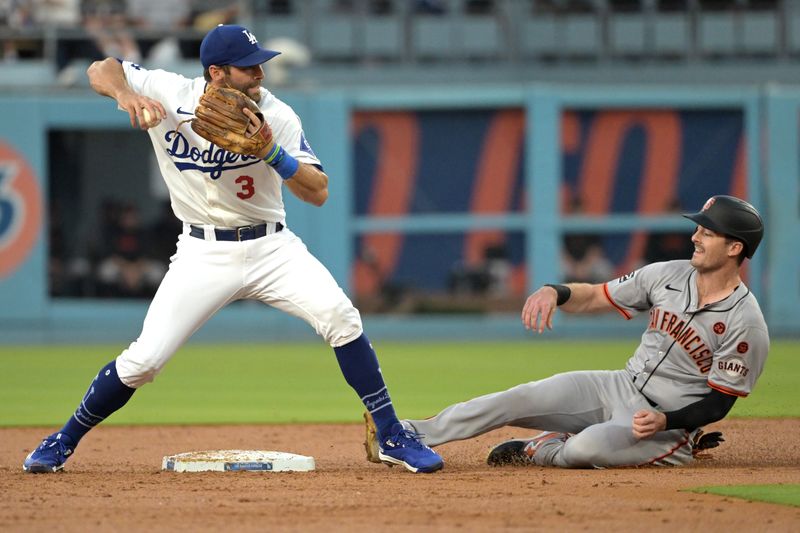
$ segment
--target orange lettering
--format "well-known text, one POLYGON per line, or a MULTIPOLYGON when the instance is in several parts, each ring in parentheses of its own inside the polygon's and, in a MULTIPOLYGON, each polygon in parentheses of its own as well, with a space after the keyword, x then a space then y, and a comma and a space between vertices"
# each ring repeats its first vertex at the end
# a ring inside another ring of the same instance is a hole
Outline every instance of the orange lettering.
POLYGON ((650 322, 648 327, 651 329, 656 329, 657 327, 658 318, 660 313, 658 308, 652 308, 650 312, 650 322))
POLYGON ((667 311, 663 311, 662 317, 660 325, 660 329, 663 331, 667 331, 669 329, 665 326, 670 318, 670 317, 674 316, 673 314, 667 311))
POLYGON ((672 313, 667 327, 667 331, 672 331, 674 325, 678 318, 678 316, 672 313))
MULTIPOLYGON (((684 349, 688 352, 692 351, 691 345, 692 343, 701 341, 700 337, 696 335, 694 337, 683 345, 684 349)), ((702 347, 702 342, 701 345, 702 347)))
POLYGON ((688 327, 677 337, 676 341, 680 344, 681 344, 685 347, 686 346, 685 341, 693 335, 694 335, 695 331, 692 327, 688 327))
POLYGON ((670 334, 673 338, 677 339, 683 328, 685 324, 686 323, 682 320, 676 324, 674 328, 672 328, 670 334))

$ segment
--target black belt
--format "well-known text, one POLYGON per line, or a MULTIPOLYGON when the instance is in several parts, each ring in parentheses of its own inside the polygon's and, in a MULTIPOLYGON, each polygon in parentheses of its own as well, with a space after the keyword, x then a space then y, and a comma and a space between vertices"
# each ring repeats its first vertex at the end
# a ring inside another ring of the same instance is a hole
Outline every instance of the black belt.
MULTIPOLYGON (((260 238, 272 233, 280 232, 285 227, 279 222, 275 223, 267 223, 245 226, 229 229, 214 229, 215 236, 217 241, 242 241, 260 238), (274 231, 270 230, 274 227, 274 231)), ((204 228, 192 225, 190 225, 190 235, 197 238, 204 239, 205 235, 204 228)))

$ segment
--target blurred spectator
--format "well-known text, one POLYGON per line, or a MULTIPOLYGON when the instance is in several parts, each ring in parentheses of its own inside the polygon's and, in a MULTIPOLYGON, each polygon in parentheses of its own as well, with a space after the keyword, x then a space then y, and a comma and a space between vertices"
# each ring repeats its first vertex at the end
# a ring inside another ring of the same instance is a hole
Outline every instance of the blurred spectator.
POLYGON ((48 263, 49 285, 49 294, 56 297, 63 296, 86 296, 91 295, 91 267, 88 258, 72 254, 73 244, 69 242, 70 233, 63 230, 67 226, 64 221, 63 212, 59 201, 55 200, 49 203, 48 226, 48 239, 49 259, 48 263))
POLYGON ((91 17, 104 18, 118 16, 124 16, 126 9, 125 0, 82 0, 82 12, 86 18, 91 17))
POLYGON ((8 22, 12 5, 12 0, 0 0, 0 27, 8 26, 8 22))
POLYGON ((175 33, 187 28, 191 20, 192 10, 190 0, 172 0, 168 2, 163 0, 126 0, 128 23, 134 28, 146 30, 152 30, 164 33, 152 45, 147 54, 148 64, 152 67, 167 66, 182 58, 180 43, 175 33))
MULTIPOLYGON (((694 250, 694 245, 691 241, 691 232, 671 231, 665 231, 663 232, 651 232, 648 237, 644 260, 644 264, 659 262, 677 259, 690 259, 694 250)), ((670 205, 668 212, 678 214, 683 212, 678 200, 673 200, 670 205)))
POLYGON ((10 62, 15 61, 18 57, 18 50, 15 41, 11 40, 3 40, 2 59, 3 61, 10 62))
POLYGON ((591 234, 569 234, 564 237, 564 249, 562 253, 563 272, 565 281, 573 282, 600 283, 613 277, 613 265, 605 256, 599 235, 591 234))
POLYGON ((504 243, 498 243, 487 247, 484 254, 485 261, 484 266, 487 274, 488 282, 487 292, 490 296, 497 297, 509 296, 510 292, 510 280, 512 272, 512 268, 509 251, 507 247, 504 243))
POLYGON ((691 233, 682 232, 654 232, 649 235, 645 254, 644 263, 646 264, 671 260, 676 259, 690 259, 694 250, 694 246, 691 240, 691 233))
POLYGON ((4 26, 20 29, 32 26, 34 22, 33 13, 33 7, 30 0, 0 0, 0 20, 4 26))
POLYGON ((280 51, 282 53, 265 65, 266 69, 265 75, 268 86, 277 86, 286 85, 289 81, 290 69, 294 67, 304 67, 309 65, 311 61, 311 53, 308 47, 301 43, 289 37, 280 37, 267 40, 264 44, 265 47, 272 50, 280 51))
MULTIPOLYGON (((82 17, 80 0, 31 0, 34 7, 34 18, 37 25, 46 28, 77 28, 81 26, 82 22, 82 17)), ((57 68, 59 69, 68 62, 68 51, 70 44, 64 39, 59 39, 56 43, 56 54, 57 68)))
POLYGON ((186 28, 190 20, 191 8, 189 0, 126 0, 126 10, 128 21, 133 27, 146 29, 167 30, 186 28))
POLYGON ((200 12, 194 14, 192 26, 195 31, 206 33, 220 24, 228 24, 235 23, 238 15, 238 4, 232 3, 227 6, 200 12))
POLYGON ((451 271, 448 285, 451 292, 456 294, 499 297, 508 296, 510 289, 509 282, 512 270, 507 247, 504 243, 498 243, 485 247, 483 255, 483 261, 476 265, 468 265, 460 264, 455 266, 451 271))
POLYGON ((142 56, 139 46, 132 33, 130 32, 124 11, 119 11, 117 6, 111 4, 102 6, 100 10, 93 13, 87 13, 84 20, 84 26, 87 32, 92 36, 100 54, 97 58, 114 57, 134 62, 141 62, 142 56), (107 12, 105 8, 110 8, 107 12))
POLYGON ((124 205, 118 214, 118 218, 110 236, 110 240, 104 244, 108 252, 106 257, 100 261, 97 271, 99 286, 99 295, 114 297, 151 297, 155 292, 166 271, 164 264, 148 257, 145 250, 146 244, 146 233, 141 223, 138 209, 132 205, 124 205))
POLYGON ((38 25, 46 27, 61 27, 66 28, 79 27, 82 21, 80 0, 32 0, 34 20, 38 25))
MULTIPOLYGON (((83 0, 80 9, 82 25, 88 37, 78 38, 62 38, 57 40, 56 67, 59 72, 57 81, 62 85, 74 85, 85 78, 86 60, 97 60, 111 56, 134 61, 141 61, 141 53, 137 42, 128 29, 123 0, 83 0)), ((65 4, 61 6, 65 13, 69 5, 65 4)), ((63 19, 73 16, 61 14, 63 19)), ((46 2, 59 0, 34 0, 46 2)), ((64 0, 69 2, 74 0, 64 0)))
MULTIPOLYGON (((33 11, 30 0, 0 0, 0 26, 5 26, 16 29, 24 29, 30 27, 34 24, 33 11)), ((41 48, 35 43, 30 43, 17 39, 7 39, 2 42, 1 59, 6 62, 11 62, 26 56, 33 45, 33 48, 41 48)), ((34 55, 41 53, 37 50, 34 55)))
MULTIPOLYGON (((571 233, 564 236, 562 254, 562 269, 565 281, 574 282, 599 283, 613 278, 613 266, 604 253, 600 236, 596 234, 571 233)), ((571 215, 579 215, 583 213, 582 203, 578 198, 574 198, 571 207, 571 215)))

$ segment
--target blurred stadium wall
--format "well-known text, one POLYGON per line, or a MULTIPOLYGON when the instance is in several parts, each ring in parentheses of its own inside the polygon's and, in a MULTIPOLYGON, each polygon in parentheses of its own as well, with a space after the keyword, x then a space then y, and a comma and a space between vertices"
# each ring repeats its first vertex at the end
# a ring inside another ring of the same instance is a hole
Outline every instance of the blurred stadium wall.
MULTIPOLYGON (((77 24, 6 17, 0 33, 6 56, 0 64, 0 343, 126 341, 138 334, 153 287, 122 291, 103 275, 122 213, 135 214, 138 252, 158 272, 166 266, 178 229, 165 211, 165 196, 146 135, 130 129, 127 116, 88 89, 84 70, 108 43, 97 36, 133 41, 143 64, 198 76, 197 45, 209 23, 244 22, 266 45, 287 51, 285 61, 267 68, 267 85, 302 116, 306 135, 331 178, 331 200, 320 210, 286 197, 289 223, 354 298, 373 337, 405 339, 523 338, 517 315, 530 289, 558 279, 598 281, 623 274, 648 261, 685 256, 691 226, 678 213, 698 209, 709 195, 725 193, 747 198, 765 214, 768 235, 745 274, 775 335, 800 335, 800 255, 793 251, 800 239, 800 93, 799 89, 800 12, 794 2, 733 0, 729 2, 665 1, 294 1, 235 2, 190 2, 186 17, 169 29, 149 26, 131 16, 135 2, 121 3, 115 19, 102 19, 100 34, 85 1, 77 24)), ((200 341, 313 339, 307 325, 248 301, 220 312, 195 337, 200 341)), ((555 335, 592 337, 636 334, 642 324, 614 316, 592 319, 561 316, 555 335)))

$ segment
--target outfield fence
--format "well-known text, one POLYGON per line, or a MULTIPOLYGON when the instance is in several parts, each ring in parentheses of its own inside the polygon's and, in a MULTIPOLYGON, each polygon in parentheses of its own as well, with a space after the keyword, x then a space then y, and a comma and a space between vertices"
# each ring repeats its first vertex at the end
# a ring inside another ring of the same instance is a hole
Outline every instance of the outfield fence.
MULTIPOLYGON (((517 311, 527 292, 543 283, 564 279, 565 238, 579 236, 600 246, 610 276, 622 275, 645 261, 652 239, 692 231, 679 212, 697 210, 711 194, 732 194, 749 199, 765 215, 767 231, 761 248, 746 270, 747 282, 757 296, 774 335, 793 336, 800 334, 800 257, 793 248, 800 239, 799 146, 800 91, 790 86, 580 86, 518 85, 408 87, 277 93, 301 115, 306 135, 330 177, 330 200, 321 210, 287 197, 288 223, 362 307, 370 335, 401 339, 523 338, 517 311)), ((143 133, 131 130, 127 118, 111 101, 81 90, 70 94, 0 94, 0 343, 129 340, 138 333, 149 300, 102 298, 90 289, 57 289, 58 254, 93 258, 90 244, 104 229, 101 214, 105 200, 112 197, 136 205, 146 220, 155 220, 165 195, 150 164, 151 145, 143 133)), ((223 311, 195 336, 200 340, 288 340, 312 338, 313 331, 298 320, 243 302, 223 311)), ((569 336, 620 336, 641 330, 641 323, 610 316, 598 319, 559 317, 557 334, 569 336)))

